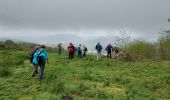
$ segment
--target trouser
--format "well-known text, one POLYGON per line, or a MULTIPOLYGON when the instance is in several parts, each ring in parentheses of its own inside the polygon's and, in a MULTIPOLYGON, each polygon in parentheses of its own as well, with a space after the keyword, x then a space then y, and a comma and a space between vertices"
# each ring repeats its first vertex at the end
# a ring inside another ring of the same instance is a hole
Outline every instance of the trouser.
POLYGON ((61 55, 61 49, 58 49, 58 54, 61 55))
POLYGON ((108 51, 107 54, 107 58, 111 58, 110 59, 112 58, 112 54, 111 51, 108 51))
POLYGON ((73 59, 74 53, 70 52, 69 54, 69 58, 70 60, 73 59))
POLYGON ((41 81, 42 78, 44 73, 45 63, 41 63, 43 64, 40 64, 39 76, 38 77, 41 81))
POLYGON ((84 57, 86 57, 86 51, 84 51, 83 56, 84 57))
POLYGON ((101 51, 97 51, 97 62, 101 57, 101 51))
POLYGON ((37 64, 33 64, 34 68, 32 75, 33 78, 35 75, 36 74, 38 74, 38 70, 36 69, 38 69, 38 65, 37 64))
POLYGON ((78 53, 78 57, 79 59, 82 58, 82 52, 80 50, 78 53))

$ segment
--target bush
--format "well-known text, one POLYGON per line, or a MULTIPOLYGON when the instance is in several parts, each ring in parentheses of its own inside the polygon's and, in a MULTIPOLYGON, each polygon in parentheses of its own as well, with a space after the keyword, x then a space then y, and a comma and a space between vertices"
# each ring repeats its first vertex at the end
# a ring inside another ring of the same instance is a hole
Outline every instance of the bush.
POLYGON ((131 43, 127 48, 127 50, 130 54, 135 55, 140 55, 150 59, 150 58, 154 58, 156 53, 156 50, 154 45, 150 43, 142 41, 138 41, 131 43))

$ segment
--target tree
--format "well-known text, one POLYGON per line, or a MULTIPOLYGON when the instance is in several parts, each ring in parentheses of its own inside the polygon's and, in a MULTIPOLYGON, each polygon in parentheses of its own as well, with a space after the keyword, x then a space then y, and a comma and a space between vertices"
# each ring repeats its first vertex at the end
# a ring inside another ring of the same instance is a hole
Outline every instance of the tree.
POLYGON ((131 37, 131 33, 124 30, 122 32, 122 30, 119 32, 120 36, 118 37, 117 38, 115 42, 115 45, 122 49, 122 50, 126 50, 126 48, 130 41, 131 37))
POLYGON ((160 32, 161 36, 159 40, 160 46, 160 53, 161 59, 166 60, 170 60, 170 32, 168 31, 161 30, 163 31, 160 32))

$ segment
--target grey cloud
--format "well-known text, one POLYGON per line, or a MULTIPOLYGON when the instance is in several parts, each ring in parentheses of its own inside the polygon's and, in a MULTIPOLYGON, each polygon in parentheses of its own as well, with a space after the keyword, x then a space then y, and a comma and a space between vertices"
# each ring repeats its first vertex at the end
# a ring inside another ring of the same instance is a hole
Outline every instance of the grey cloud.
MULTIPOLYGON (((117 30, 126 28, 134 30, 136 33, 146 34, 144 35, 158 33, 161 27, 169 27, 169 24, 167 20, 170 15, 169 11, 170 7, 170 0, 0 0, 0 29, 3 28, 6 32, 13 30, 16 32, 19 30, 23 30, 27 31, 29 30, 50 31, 60 31, 71 30, 77 32, 83 29, 92 30, 101 30, 99 29, 108 30, 117 30)), ((48 34, 48 32, 45 33, 48 34)))

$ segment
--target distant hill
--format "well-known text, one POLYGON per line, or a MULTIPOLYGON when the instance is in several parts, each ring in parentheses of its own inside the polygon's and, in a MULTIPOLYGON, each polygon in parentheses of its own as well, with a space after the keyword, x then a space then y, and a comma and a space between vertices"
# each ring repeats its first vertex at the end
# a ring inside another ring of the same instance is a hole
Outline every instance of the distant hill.
POLYGON ((9 40, 8 38, 0 38, 0 41, 4 41, 9 40))
MULTIPOLYGON (((32 43, 20 41, 15 40, 1 39, 0 42, 0 50, 20 50, 27 51, 31 51, 36 47, 34 46, 40 45, 36 43, 32 43)), ((51 47, 47 46, 48 53, 49 52, 55 52, 55 49, 51 47)))

